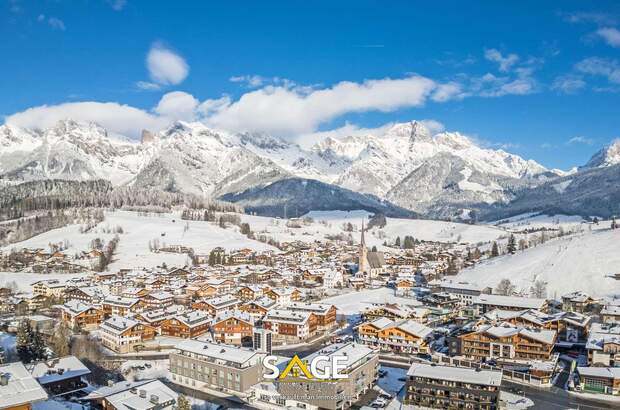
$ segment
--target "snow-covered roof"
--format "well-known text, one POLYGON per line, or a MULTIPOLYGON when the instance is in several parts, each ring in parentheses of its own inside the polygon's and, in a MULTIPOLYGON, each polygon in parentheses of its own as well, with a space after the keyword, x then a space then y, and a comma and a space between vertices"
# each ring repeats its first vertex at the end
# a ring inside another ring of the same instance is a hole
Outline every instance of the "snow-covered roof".
POLYGON ((597 377, 606 378, 620 379, 620 367, 577 367, 577 370, 580 375, 583 376, 597 377))
POLYGON ((249 313, 237 310, 227 310, 218 314, 213 320, 214 325, 218 323, 232 318, 252 324, 254 323, 254 319, 249 313))
POLYGON ((45 391, 29 372, 21 362, 0 365, 0 375, 8 378, 8 382, 6 386, 0 385, 0 409, 15 407, 25 404, 47 399, 47 394, 45 391))
POLYGON ((481 291, 483 288, 475 284, 464 281, 456 281, 444 279, 445 280, 436 280, 429 282, 429 286, 435 286, 447 289, 462 290, 477 291, 481 291))
POLYGON ((425 325, 421 323, 409 320, 397 324, 397 327, 405 331, 422 339, 424 339, 430 335, 433 331, 432 329, 425 325))
POLYGON ((330 304, 312 303, 293 302, 287 305, 287 309, 294 311, 304 311, 316 313, 321 314, 325 314, 334 306, 330 304))
POLYGON ((612 316, 620 315, 620 306, 608 305, 601 310, 601 315, 614 315, 612 316))
POLYGON ((508 323, 504 323, 497 326, 491 325, 487 325, 480 327, 479 331, 488 334, 497 338, 508 337, 516 335, 519 335, 526 338, 538 341, 545 344, 553 344, 557 334, 555 330, 537 329, 530 329, 522 327, 514 326, 508 323))
POLYGON ((159 300, 165 300, 170 299, 174 296, 171 293, 163 291, 161 291, 157 292, 150 293, 145 297, 147 297, 159 300))
POLYGON ((106 399, 114 408, 119 409, 144 410, 159 409, 157 410, 170 409, 175 405, 178 398, 178 394, 158 380, 152 380, 147 383, 140 386, 136 389, 128 389, 109 396, 106 399))
POLYGON ((481 294, 474 299, 473 304, 486 305, 504 306, 521 308, 526 309, 541 309, 545 305, 546 301, 545 299, 529 298, 514 296, 493 295, 481 294))
POLYGON ((620 345, 620 324, 615 324, 611 325, 609 324, 595 323, 591 326, 586 345, 586 349, 591 350, 602 350, 605 344, 616 344, 620 345))
POLYGON ((73 315, 77 315, 89 309, 93 308, 93 306, 89 304, 86 304, 76 299, 67 302, 63 305, 59 305, 61 309, 73 315))
POLYGON ((190 327, 194 327, 202 325, 211 321, 208 313, 201 311, 189 311, 175 316, 173 318, 190 327))
POLYGON ((227 362, 231 362, 240 365, 246 364, 254 359, 262 356, 263 355, 253 350, 229 345, 225 345, 194 340, 184 340, 175 347, 180 351, 183 351, 210 358, 227 362))
POLYGON ((481 370, 477 371, 476 369, 454 367, 448 366, 442 366, 426 364, 414 363, 407 372, 407 376, 414 377, 420 377, 441 380, 470 383, 474 384, 490 386, 501 386, 502 376, 501 371, 481 370))
MULTIPOLYGON (((304 360, 311 362, 316 356, 325 356, 329 357, 336 356, 343 356, 347 358, 345 365, 346 365, 346 369, 353 369, 367 358, 376 355, 376 351, 365 345, 353 342, 347 343, 340 343, 329 345, 305 357, 304 360)), ((328 364, 328 360, 323 360, 316 366, 322 371, 328 364)))
POLYGON ((100 328, 105 329, 115 334, 120 334, 134 326, 139 324, 139 322, 129 318, 118 316, 113 316, 108 319, 102 323, 101 322, 100 328))
POLYGON ((135 298, 116 296, 108 296, 104 301, 103 303, 106 304, 117 306, 122 306, 129 307, 139 302, 139 298, 135 298))
POLYGON ((312 312, 296 311, 292 311, 284 309, 279 309, 277 310, 272 310, 268 312, 263 319, 263 321, 277 322, 280 323, 303 324, 309 319, 312 312))
POLYGON ((67 356, 60 358, 50 360, 46 362, 39 362, 34 365, 30 371, 33 377, 34 377, 42 384, 46 384, 75 377, 79 377, 87 375, 91 373, 89 369, 77 358, 74 356, 67 356))

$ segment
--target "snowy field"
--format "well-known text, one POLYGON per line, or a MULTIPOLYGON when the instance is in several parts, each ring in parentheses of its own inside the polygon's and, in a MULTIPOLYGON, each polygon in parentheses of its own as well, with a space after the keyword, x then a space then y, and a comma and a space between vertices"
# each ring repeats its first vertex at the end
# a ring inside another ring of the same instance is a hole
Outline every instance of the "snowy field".
POLYGON ((535 213, 526 213, 489 223, 492 225, 516 231, 528 229, 545 228, 553 229, 561 226, 565 228, 576 226, 583 224, 585 221, 582 217, 574 215, 556 215, 552 216, 535 213))
POLYGON ((105 220, 88 233, 79 233, 80 225, 72 225, 50 231, 24 241, 5 247, 3 251, 24 247, 49 249, 48 244, 68 240, 72 246, 64 252, 72 256, 79 251, 89 250, 89 243, 97 237, 107 241, 114 237, 114 233, 105 233, 107 227, 112 229, 120 225, 125 233, 119 234, 120 238, 114 261, 110 264, 109 269, 149 267, 160 265, 164 262, 169 266, 184 266, 187 262, 187 256, 183 254, 166 253, 162 252, 156 253, 149 251, 148 242, 156 238, 162 245, 184 245, 193 248, 196 253, 207 253, 214 247, 221 246, 229 250, 245 247, 257 250, 276 249, 255 240, 250 240, 240 233, 237 227, 223 229, 212 223, 201 221, 181 221, 179 213, 161 214, 142 216, 136 212, 123 211, 105 212, 105 220), (187 223, 189 230, 184 229, 187 223))
POLYGON ((335 305, 338 309, 338 314, 353 315, 360 314, 366 308, 370 306, 374 303, 395 303, 417 305, 420 303, 412 298, 399 297, 394 295, 394 290, 384 287, 376 289, 366 289, 358 291, 352 291, 349 293, 331 297, 321 300, 321 303, 326 303, 335 305))
POLYGON ((32 288, 31 285, 37 281, 55 279, 63 283, 72 278, 84 277, 88 275, 88 273, 66 274, 49 274, 33 273, 11 272, 0 272, 0 287, 7 285, 13 281, 17 284, 19 291, 27 293, 32 292, 32 288))
POLYGON ((537 279, 547 282, 548 297, 557 297, 570 292, 580 290, 595 296, 606 296, 620 293, 620 282, 606 276, 620 272, 620 230, 610 231, 607 221, 592 231, 586 229, 581 234, 553 240, 541 245, 513 255, 507 255, 486 261, 472 268, 459 273, 458 278, 482 285, 495 287, 500 280, 507 278, 520 290, 527 291, 537 279))
MULTIPOLYGON (((504 230, 498 227, 483 225, 473 225, 440 221, 408 219, 387 218, 387 225, 382 228, 374 228, 367 233, 366 240, 369 246, 376 246, 381 249, 384 241, 391 243, 399 236, 403 239, 405 235, 410 235, 417 239, 429 241, 478 243, 491 241, 507 234, 504 230)), ((301 228, 291 228, 286 226, 286 220, 248 215, 242 215, 242 221, 250 224, 252 230, 275 238, 280 241, 291 241, 298 240, 308 242, 315 240, 324 240, 326 235, 349 234, 342 229, 344 223, 351 223, 355 229, 351 234, 355 241, 359 241, 362 221, 368 222, 368 218, 371 214, 366 211, 313 211, 303 216, 311 217, 314 221, 308 224, 303 224, 301 228)))

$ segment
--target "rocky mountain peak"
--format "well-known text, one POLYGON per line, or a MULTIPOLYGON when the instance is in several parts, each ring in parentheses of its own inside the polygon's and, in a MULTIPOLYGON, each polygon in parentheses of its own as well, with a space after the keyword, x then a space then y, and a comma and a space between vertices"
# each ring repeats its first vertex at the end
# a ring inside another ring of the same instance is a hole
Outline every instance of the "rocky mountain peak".
POLYGON ((593 155, 583 168, 593 168, 610 166, 615 165, 620 163, 620 139, 616 139, 616 140, 593 155))

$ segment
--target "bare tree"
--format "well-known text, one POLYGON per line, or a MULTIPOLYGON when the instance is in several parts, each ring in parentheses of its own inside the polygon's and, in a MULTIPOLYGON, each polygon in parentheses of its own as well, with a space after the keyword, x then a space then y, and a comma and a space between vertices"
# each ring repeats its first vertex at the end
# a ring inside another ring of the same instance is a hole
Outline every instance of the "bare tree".
POLYGON ((516 287, 512 284, 510 280, 505 278, 500 281, 497 286, 495 290, 495 291, 498 295, 509 296, 515 293, 516 287))
POLYGON ((545 282, 541 280, 536 280, 530 289, 530 293, 532 297, 539 298, 546 298, 547 296, 547 289, 546 282, 545 282))

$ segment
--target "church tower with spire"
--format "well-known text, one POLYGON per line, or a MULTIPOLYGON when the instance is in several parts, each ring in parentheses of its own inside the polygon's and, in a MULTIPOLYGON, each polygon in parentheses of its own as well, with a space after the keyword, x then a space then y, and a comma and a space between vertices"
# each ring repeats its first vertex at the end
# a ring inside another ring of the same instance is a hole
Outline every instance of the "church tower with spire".
POLYGON ((365 238, 364 234, 365 230, 364 226, 364 222, 362 220, 361 237, 358 258, 358 273, 366 274, 369 271, 368 266, 368 252, 367 247, 365 242, 365 238))

